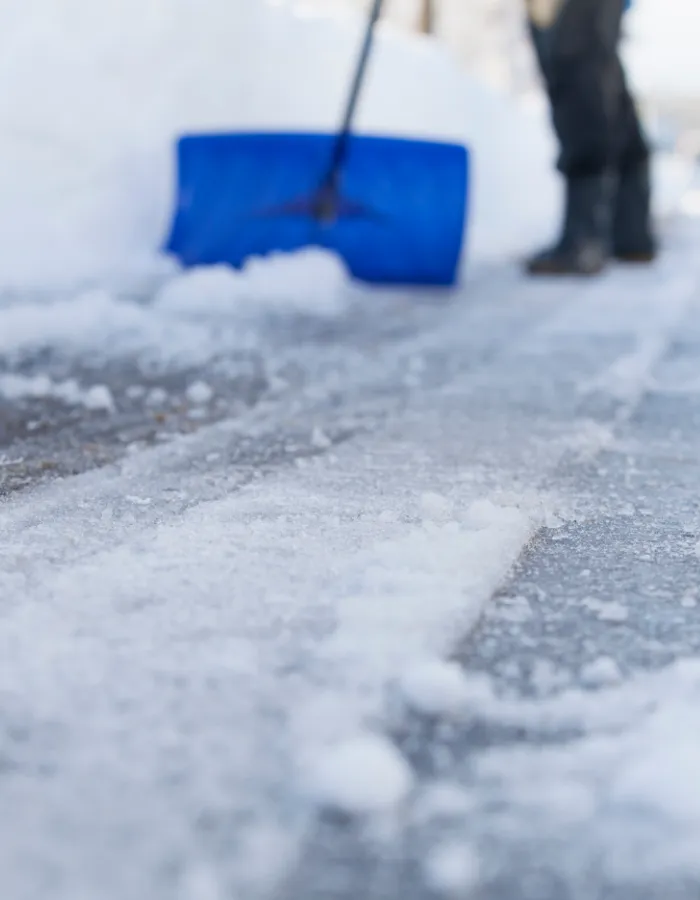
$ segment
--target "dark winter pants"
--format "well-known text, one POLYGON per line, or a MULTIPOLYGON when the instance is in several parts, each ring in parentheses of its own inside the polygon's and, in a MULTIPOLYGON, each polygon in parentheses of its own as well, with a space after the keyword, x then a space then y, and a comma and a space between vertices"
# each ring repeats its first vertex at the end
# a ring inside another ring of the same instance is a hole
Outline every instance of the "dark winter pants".
POLYGON ((602 174, 605 170, 628 171, 648 159, 649 151, 625 79, 618 53, 622 17, 625 0, 562 0, 554 21, 547 27, 539 27, 531 22, 533 40, 551 104, 553 124, 560 144, 559 170, 569 178, 602 174))

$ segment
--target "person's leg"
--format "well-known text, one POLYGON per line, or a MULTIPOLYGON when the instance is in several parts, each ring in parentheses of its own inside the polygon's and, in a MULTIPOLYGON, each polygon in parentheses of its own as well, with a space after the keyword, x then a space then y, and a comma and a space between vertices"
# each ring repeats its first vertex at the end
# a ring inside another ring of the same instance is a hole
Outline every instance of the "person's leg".
POLYGON ((650 262, 655 258, 657 249, 652 227, 651 216, 650 152, 640 124, 633 100, 625 83, 620 120, 620 141, 618 165, 618 180, 613 219, 613 253, 618 259, 628 262, 650 262))
POLYGON ((566 208, 562 233, 558 243, 529 261, 528 268, 534 274, 595 274, 603 268, 611 249, 611 223, 618 165, 623 142, 620 135, 620 124, 626 90, 617 51, 624 0, 528 0, 532 35, 550 101, 552 120, 560 145, 558 167, 566 180, 566 208), (550 7, 551 16, 537 14, 545 5, 550 7))

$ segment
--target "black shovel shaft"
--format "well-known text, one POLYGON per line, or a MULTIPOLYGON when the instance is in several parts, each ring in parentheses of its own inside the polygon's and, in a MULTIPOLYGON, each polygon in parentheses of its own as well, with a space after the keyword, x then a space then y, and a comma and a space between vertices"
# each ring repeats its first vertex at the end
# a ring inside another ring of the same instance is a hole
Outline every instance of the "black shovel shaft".
POLYGON ((373 0, 366 28, 361 52, 357 63, 351 88, 347 101, 343 120, 335 142, 328 172, 322 184, 322 190, 333 190, 337 182, 338 176, 346 155, 348 143, 357 106, 361 92, 372 47, 375 26, 380 16, 384 0, 373 0))

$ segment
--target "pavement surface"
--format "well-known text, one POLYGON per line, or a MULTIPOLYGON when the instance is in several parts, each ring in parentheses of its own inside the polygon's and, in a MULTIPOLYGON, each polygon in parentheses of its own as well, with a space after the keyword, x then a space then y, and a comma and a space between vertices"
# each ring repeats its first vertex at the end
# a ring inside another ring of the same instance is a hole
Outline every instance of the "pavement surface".
MULTIPOLYGON (((0 398, 1 597, 0 736, 0 857, 12 900, 211 898, 271 896, 276 900, 432 900, 444 896, 488 900, 690 900, 697 897, 700 875, 684 858, 646 870, 637 860, 648 847, 699 839, 700 808, 691 807, 681 838, 663 805, 629 808, 616 798, 620 764, 594 754, 604 726, 559 715, 524 715, 529 703, 554 704, 568 689, 595 695, 699 654, 699 625, 700 270, 694 258, 700 231, 690 219, 673 225, 666 256, 649 271, 615 270, 598 281, 533 284, 508 268, 478 271, 462 297, 391 295, 370 309, 357 304, 331 322, 297 315, 268 321, 255 348, 182 365, 129 352, 91 359, 52 348, 6 358, 2 373, 106 385, 114 408, 95 411, 43 397, 0 398), (260 572, 277 566, 300 596, 332 594, 349 551, 374 546, 376 535, 361 524, 363 510, 377 517, 424 490, 468 503, 509 491, 550 498, 556 521, 544 520, 503 557, 504 573, 480 593, 447 651, 475 681, 485 674, 518 715, 474 713, 458 723, 405 708, 386 717, 381 727, 409 762, 415 779, 410 802, 391 826, 299 801, 289 751, 295 710, 317 674, 334 613, 312 605, 303 612, 228 620, 222 611, 171 622, 182 600, 205 610, 208 598, 223 596, 222 579, 241 579, 241 592, 268 609, 276 599, 260 572), (214 662, 217 630, 235 626, 273 651, 276 672, 243 703, 247 674, 225 682, 214 662), (249 825, 261 809, 296 840, 273 887, 246 876, 249 825), (266 521, 270 532, 233 531, 244 551, 230 560, 205 537, 195 557, 197 536, 233 502, 242 502, 250 521, 266 521), (430 817, 416 812, 437 782, 451 785, 452 808, 430 817), (182 861, 193 844, 214 875, 184 878, 182 861), (246 747, 224 760, 219 743, 234 733, 246 747), (187 389, 199 380, 212 390, 205 402, 187 389), (291 670, 302 671, 303 690, 288 688, 291 670), (114 588, 110 579, 121 566, 131 574, 114 588), (288 546, 290 505, 300 507, 288 546), (334 565, 317 562, 326 542, 334 565)), ((643 740, 624 725, 620 740, 643 740)))

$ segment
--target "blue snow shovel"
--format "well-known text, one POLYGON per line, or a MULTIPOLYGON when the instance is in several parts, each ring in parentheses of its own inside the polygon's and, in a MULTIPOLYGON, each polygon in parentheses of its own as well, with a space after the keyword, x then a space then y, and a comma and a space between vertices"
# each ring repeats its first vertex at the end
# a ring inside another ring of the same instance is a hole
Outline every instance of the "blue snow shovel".
POLYGON ((383 0, 374 0, 339 134, 273 133, 196 134, 180 137, 177 149, 177 208, 166 250, 187 267, 224 263, 240 269, 248 257, 315 246, 337 252, 355 278, 371 283, 451 286, 456 280, 466 218, 468 181, 468 153, 464 145, 351 134, 351 129, 383 0))

